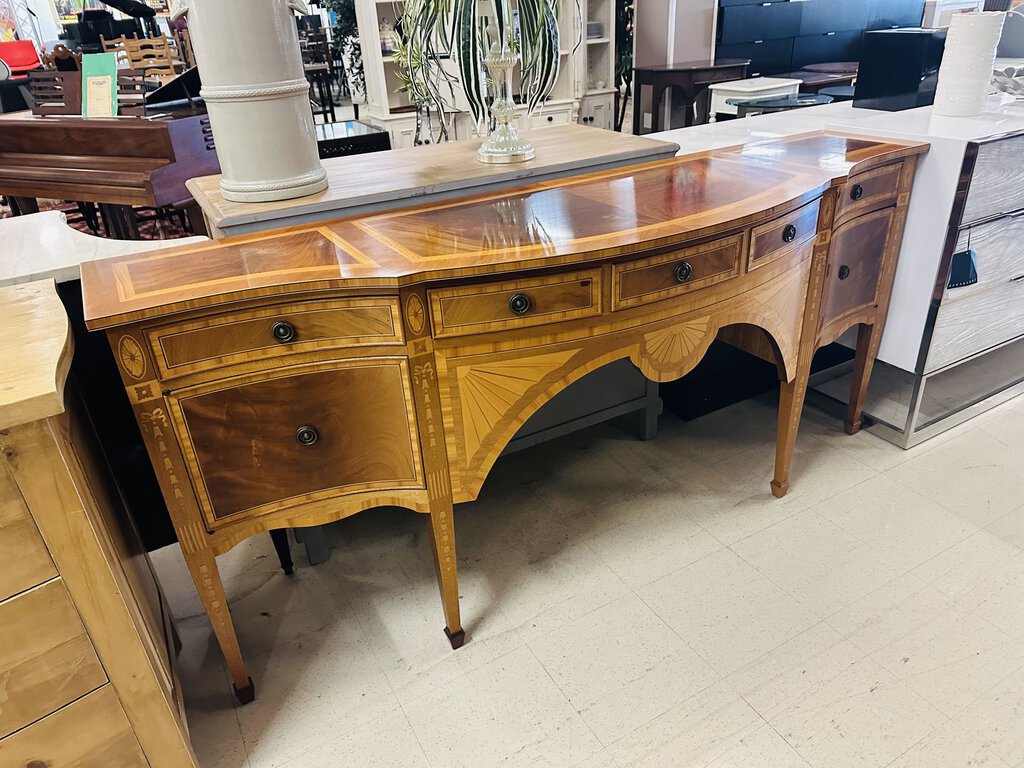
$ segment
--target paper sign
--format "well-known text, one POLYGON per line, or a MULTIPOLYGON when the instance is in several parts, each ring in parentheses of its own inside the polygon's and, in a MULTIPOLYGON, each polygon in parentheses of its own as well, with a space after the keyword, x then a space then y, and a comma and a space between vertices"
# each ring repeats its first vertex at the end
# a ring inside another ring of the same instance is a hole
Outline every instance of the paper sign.
POLYGON ((117 113, 117 98, 116 79, 117 65, 115 53, 85 54, 82 59, 82 115, 86 118, 114 117, 117 113))

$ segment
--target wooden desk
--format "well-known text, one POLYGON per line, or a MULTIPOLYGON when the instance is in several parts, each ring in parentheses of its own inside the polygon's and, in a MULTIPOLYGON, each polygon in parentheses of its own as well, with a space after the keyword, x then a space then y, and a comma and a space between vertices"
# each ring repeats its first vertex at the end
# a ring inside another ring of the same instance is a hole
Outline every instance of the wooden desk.
POLYGON ((694 125, 693 108, 698 98, 709 84, 737 80, 745 78, 750 61, 745 59, 720 59, 713 63, 705 61, 681 62, 665 66, 634 68, 633 121, 633 135, 642 135, 642 86, 652 87, 652 128, 647 132, 656 132, 660 130, 661 103, 665 89, 674 86, 682 92, 684 102, 688 107, 684 127, 694 125))
POLYGON ((320 222, 342 216, 363 215, 421 202, 449 199, 478 191, 504 189, 532 181, 542 181, 594 170, 606 169, 674 156, 679 146, 668 142, 587 128, 576 123, 542 129, 528 134, 538 154, 533 161, 512 165, 483 164, 477 158, 478 141, 456 141, 412 148, 395 149, 368 159, 360 156, 331 158, 321 162, 328 174, 329 188, 321 193, 295 199, 265 203, 238 203, 225 200, 219 188, 220 176, 189 179, 186 185, 205 215, 209 236, 216 238, 253 233, 281 227, 320 222))
POLYGON ((215 556, 261 530, 326 523, 381 505, 405 506, 428 516, 448 636, 456 648, 466 639, 460 622, 452 504, 474 499, 505 443, 533 413, 585 373, 628 358, 653 381, 671 381, 691 371, 717 336, 774 361, 783 383, 773 493, 786 491, 813 352, 853 326, 859 327, 857 370, 846 428, 855 432, 889 299, 916 160, 928 145, 817 134, 597 173, 454 201, 82 265, 88 327, 106 330, 162 487, 185 557, 224 653, 240 701, 254 695, 225 601, 215 556))
POLYGON ((0 338, 0 364, 4 371, 4 386, 0 388, 0 678, 3 694, 0 709, 0 766, 62 766, 138 768, 198 768, 188 738, 174 664, 174 639, 167 608, 146 554, 108 478, 108 471, 83 412, 73 381, 66 382, 72 354, 70 327, 51 280, 0 288, 0 323, 18 331, 0 338))
POLYGON ((131 206, 189 206, 192 201, 184 182, 191 177, 220 171, 207 115, 190 110, 175 110, 163 118, 121 118, 85 120, 76 116, 36 116, 26 112, 0 115, 0 194, 14 198, 21 213, 38 212, 36 197, 99 203, 115 238, 137 238, 131 206))

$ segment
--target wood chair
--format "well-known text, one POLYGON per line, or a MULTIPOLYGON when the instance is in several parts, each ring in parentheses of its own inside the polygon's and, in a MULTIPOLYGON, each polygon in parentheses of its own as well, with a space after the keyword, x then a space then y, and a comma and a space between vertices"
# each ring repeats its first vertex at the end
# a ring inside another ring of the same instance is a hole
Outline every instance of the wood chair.
POLYGON ((63 44, 56 44, 51 53, 43 53, 42 58, 44 68, 52 70, 71 72, 81 70, 82 53, 78 52, 72 51, 63 44))
POLYGON ((173 32, 173 38, 178 58, 186 68, 191 68, 197 66, 194 51, 192 46, 189 29, 184 28, 173 32))
POLYGON ((157 79, 163 82, 174 78, 178 75, 175 65, 175 59, 171 45, 171 38, 164 36, 159 36, 153 38, 129 39, 124 42, 124 54, 130 69, 144 72, 146 77, 157 79))

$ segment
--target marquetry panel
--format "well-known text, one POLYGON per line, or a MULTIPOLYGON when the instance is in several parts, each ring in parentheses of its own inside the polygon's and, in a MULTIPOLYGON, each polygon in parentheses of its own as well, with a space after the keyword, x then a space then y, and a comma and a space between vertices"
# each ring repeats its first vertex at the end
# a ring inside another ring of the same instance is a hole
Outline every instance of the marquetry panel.
MULTIPOLYGON (((61 579, 57 578, 0 603, 0 733, 2 738, 51 713, 106 683, 107 679, 94 649, 61 579)), ((11 765, 0 760, 0 765, 11 765)))
POLYGON ((748 266, 749 271, 760 268, 799 249, 816 235, 821 198, 783 216, 755 227, 751 232, 748 266))
POLYGON ((0 565, 0 601, 57 576, 56 568, 5 462, 0 461, 0 565))
POLYGON ((852 176, 840 192, 835 215, 835 223, 837 227, 851 218, 869 213, 882 208, 896 205, 899 191, 899 186, 903 167, 903 163, 893 163, 852 176))
POLYGON ((612 309, 616 310, 645 304, 703 288, 738 275, 742 267, 743 234, 691 247, 671 250, 652 257, 612 265, 612 309))
POLYGON ((154 328, 146 332, 162 377, 166 379, 246 361, 268 359, 301 352, 343 347, 350 348, 371 345, 397 345, 403 342, 397 298, 382 297, 370 299, 341 299, 282 304, 248 310, 237 315, 216 315, 154 328), (274 335, 276 328, 290 338, 280 339, 274 335))
POLYGON ((149 765, 112 687, 108 684, 28 727, 0 740, 0 766, 23 768, 145 768, 149 765))
POLYGON ((595 269, 557 275, 494 283, 433 290, 428 292, 435 337, 439 338, 527 327, 562 321, 595 316, 601 314, 602 272, 595 269), (524 297, 529 305, 525 312, 518 314, 510 306, 514 297, 524 297))
POLYGON ((368 359, 292 367, 270 374, 257 374, 181 389, 168 398, 173 425, 184 450, 195 486, 210 528, 239 514, 261 514, 346 493, 424 487, 418 450, 412 442, 415 429, 408 366, 402 358, 368 359), (312 428, 312 433, 299 434, 301 428, 312 428))
POLYGON ((892 207, 859 217, 840 227, 833 233, 822 295, 820 329, 837 319, 860 308, 874 305, 879 288, 879 279, 895 212, 892 207))

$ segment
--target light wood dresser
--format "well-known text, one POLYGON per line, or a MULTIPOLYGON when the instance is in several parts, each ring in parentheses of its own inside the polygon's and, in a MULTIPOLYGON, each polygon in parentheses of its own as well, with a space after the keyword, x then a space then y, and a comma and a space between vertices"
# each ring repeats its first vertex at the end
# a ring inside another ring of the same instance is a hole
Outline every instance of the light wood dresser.
POLYGON ((854 432, 886 311, 917 158, 928 145, 818 134, 600 172, 452 201, 82 265, 88 327, 106 330, 164 493, 188 565, 223 651, 240 700, 254 695, 228 609, 214 556, 261 530, 329 522, 380 505, 401 505, 427 514, 448 636, 454 648, 465 640, 459 609, 452 505, 474 499, 502 448, 534 412, 589 371, 627 359, 653 381, 675 380, 692 370, 718 336, 776 362, 782 389, 773 493, 785 494, 813 352, 853 326, 859 327, 858 372, 847 428, 854 432))
POLYGON ((4 370, 0 394, 0 728, 0 768, 193 768, 197 765, 189 743, 174 670, 173 635, 164 601, 145 553, 107 477, 105 464, 92 438, 72 383, 65 389, 72 353, 68 321, 52 280, 0 288, 0 323, 13 331, 0 340, 0 366, 4 370))

